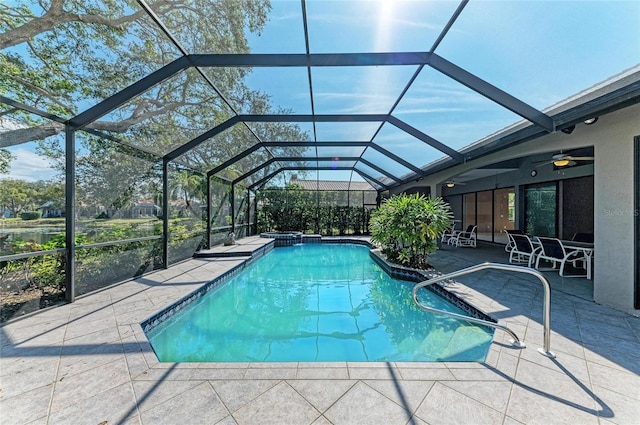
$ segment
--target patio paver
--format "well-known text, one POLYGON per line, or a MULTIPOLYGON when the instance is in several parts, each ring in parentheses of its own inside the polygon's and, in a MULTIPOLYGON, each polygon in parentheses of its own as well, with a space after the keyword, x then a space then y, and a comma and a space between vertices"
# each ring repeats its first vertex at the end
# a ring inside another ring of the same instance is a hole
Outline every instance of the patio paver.
MULTIPOLYGON (((537 280, 495 270, 461 278, 446 287, 515 329, 528 345, 524 351, 510 347, 507 336, 498 331, 484 363, 276 363, 159 363, 138 323, 243 260, 236 258, 197 258, 83 298, 72 304, 57 307, 0 327, 0 421, 3 425, 18 424, 302 424, 469 424, 605 424, 636 425, 640 423, 640 319, 591 302, 592 284, 585 279, 572 279, 568 284, 554 272, 545 272, 552 282, 551 348, 558 358, 549 359, 536 352, 542 344, 541 285, 537 280)), ((441 273, 486 261, 507 262, 507 256, 502 249, 489 246, 476 249, 446 247, 430 257, 430 263, 441 273)), ((259 237, 251 240, 251 244, 260 244, 259 237)))

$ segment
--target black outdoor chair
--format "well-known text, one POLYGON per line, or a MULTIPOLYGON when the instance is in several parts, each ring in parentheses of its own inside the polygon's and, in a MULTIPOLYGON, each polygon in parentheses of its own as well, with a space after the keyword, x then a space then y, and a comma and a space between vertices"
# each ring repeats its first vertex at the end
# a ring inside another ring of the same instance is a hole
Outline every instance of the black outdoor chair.
POLYGON ((575 233, 572 238, 571 240, 576 242, 593 243, 594 243, 594 237, 593 233, 575 233))
POLYGON ((505 251, 507 252, 511 252, 511 250, 515 247, 515 243, 511 237, 512 233, 513 234, 523 235, 525 233, 521 230, 516 229, 510 230, 506 230, 505 228, 505 234, 506 232, 508 238, 508 242, 505 246, 505 251))
POLYGON ((578 251, 567 250, 560 240, 555 238, 537 237, 540 244, 540 252, 537 257, 535 267, 538 268, 541 260, 551 262, 554 270, 557 264, 559 264, 559 274, 563 277, 584 277, 587 275, 577 275, 565 276, 565 267, 567 263, 571 263, 575 267, 577 267, 578 262, 583 262, 585 256, 584 252, 577 250, 578 251))
POLYGON ((510 252, 509 263, 526 263, 530 268, 536 258, 537 248, 534 248, 533 244, 530 238, 526 235, 517 234, 511 233, 510 236, 513 240, 514 244, 514 248, 510 252))

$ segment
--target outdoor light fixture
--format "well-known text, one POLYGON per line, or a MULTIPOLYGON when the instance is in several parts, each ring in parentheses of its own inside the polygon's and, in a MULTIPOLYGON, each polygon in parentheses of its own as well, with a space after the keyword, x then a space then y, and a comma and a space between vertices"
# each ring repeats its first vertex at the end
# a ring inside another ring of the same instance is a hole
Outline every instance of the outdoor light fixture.
POLYGON ((446 185, 446 187, 451 188, 455 186, 455 183, 453 182, 447 182, 446 185))
POLYGON ((569 165, 571 161, 567 159, 561 159, 553 162, 554 166, 559 167, 563 167, 569 165))
POLYGON ((569 127, 561 129, 562 132, 566 134, 570 134, 574 131, 575 127, 575 125, 569 127))
POLYGON ((561 167, 572 166, 576 164, 576 161, 568 159, 559 159, 553 161, 553 165, 557 167, 561 167))
POLYGON ((598 121, 598 117, 595 117, 588 119, 584 121, 584 124, 589 125, 593 124, 598 121))

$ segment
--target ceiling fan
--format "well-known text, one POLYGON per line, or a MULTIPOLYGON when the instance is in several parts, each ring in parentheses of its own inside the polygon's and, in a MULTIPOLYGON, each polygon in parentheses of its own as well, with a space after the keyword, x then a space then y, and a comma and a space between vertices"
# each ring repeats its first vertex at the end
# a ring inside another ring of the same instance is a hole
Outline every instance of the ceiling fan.
POLYGON ((458 182, 451 180, 449 180, 445 182, 442 184, 449 188, 451 188, 455 186, 456 185, 464 185, 467 183, 458 182))
POLYGON ((560 153, 552 156, 550 160, 543 161, 543 163, 537 167, 539 167, 548 164, 552 164, 556 167, 566 167, 575 165, 577 161, 593 161, 595 158, 592 156, 573 156, 569 154, 560 153))

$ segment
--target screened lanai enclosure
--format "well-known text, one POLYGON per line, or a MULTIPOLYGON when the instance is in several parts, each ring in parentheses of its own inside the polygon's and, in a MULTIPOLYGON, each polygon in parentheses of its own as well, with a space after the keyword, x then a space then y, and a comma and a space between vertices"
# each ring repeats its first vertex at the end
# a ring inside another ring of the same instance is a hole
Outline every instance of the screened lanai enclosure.
MULTIPOLYGON (((334 1, 202 0, 27 1, 9 0, 0 5, 0 92, 0 281, 3 290, 2 321, 127 280, 190 258, 196 250, 220 244, 231 231, 238 238, 264 231, 295 230, 324 234, 365 234, 367 216, 385 196, 402 191, 443 170, 550 133, 570 131, 598 111, 614 110, 637 101, 637 82, 631 82, 615 93, 605 93, 600 103, 551 112, 550 105, 638 64, 640 48, 637 36, 639 7, 637 2, 334 1), (289 222, 276 224, 266 213, 278 203, 289 222), (305 199, 311 213, 287 209, 292 198, 305 199), (340 181, 345 191, 321 191, 320 181, 340 181), (289 184, 293 176, 316 183, 315 190, 289 184), (488 136, 509 127, 509 134, 486 143, 488 136), (14 296, 32 291, 35 297, 14 296), (370 190, 353 188, 366 183, 370 190)), ((436 195, 429 185, 421 193, 436 195)))

